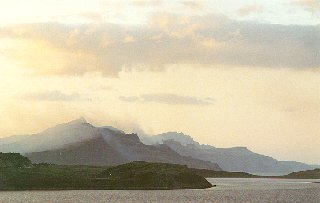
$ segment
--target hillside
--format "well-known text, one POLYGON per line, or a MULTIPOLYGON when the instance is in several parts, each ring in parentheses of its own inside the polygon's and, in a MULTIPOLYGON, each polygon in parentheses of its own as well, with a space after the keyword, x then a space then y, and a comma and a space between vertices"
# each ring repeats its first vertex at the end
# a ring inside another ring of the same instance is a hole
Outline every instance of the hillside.
MULTIPOLYGON (((54 127, 47 129, 42 132, 36 134, 20 136, 11 136, 13 138, 9 143, 10 137, 2 138, 6 141, 5 144, 0 145, 1 152, 11 152, 24 153, 37 152, 56 149, 61 148, 61 146, 72 144, 79 142, 86 141, 95 138, 99 134, 99 130, 90 124, 82 118, 66 123, 57 125, 54 127)), ((2 139, 0 139, 0 143, 2 143, 2 139)))
POLYGON ((143 143, 148 144, 155 145, 159 144, 163 144, 165 140, 174 140, 182 144, 182 145, 195 144, 199 144, 198 142, 194 141, 194 140, 191 136, 183 134, 184 133, 174 132, 166 132, 168 133, 164 133, 152 136, 141 136, 140 138, 143 143))
POLYGON ((284 175, 292 172, 311 169, 314 168, 304 163, 285 161, 279 161, 271 157, 266 156, 259 154, 253 152, 244 147, 222 148, 218 148, 208 145, 201 145, 195 141, 189 136, 182 133, 168 132, 170 133, 166 133, 146 138, 144 140, 148 139, 148 143, 159 144, 165 144, 173 150, 183 156, 188 156, 193 158, 212 162, 216 163, 224 170, 237 172, 237 171, 260 175, 284 175))
POLYGON ((7 137, 0 140, 0 152, 13 152, 25 154, 32 162, 37 163, 45 162, 50 163, 66 165, 96 165, 100 166, 107 165, 109 166, 137 161, 141 161, 182 164, 193 168, 231 171, 232 172, 243 172, 266 176, 275 176, 284 175, 294 172, 314 169, 313 167, 303 163, 291 161, 279 161, 274 158, 255 153, 244 147, 218 148, 208 145, 202 145, 195 141, 191 136, 175 132, 170 132, 148 137, 144 136, 140 138, 135 134, 126 134, 122 131, 111 126, 99 127, 95 127, 82 118, 77 120, 55 126, 37 134, 7 137))
POLYGON ((32 164, 31 162, 28 158, 24 157, 17 153, 0 153, 0 168, 15 168, 28 167, 32 166, 32 164))
POLYGON ((22 139, 17 141, 0 145, 0 151, 5 152, 16 152, 25 154, 33 163, 39 163, 43 162, 48 163, 66 165, 87 165, 108 166, 132 162, 133 161, 143 161, 180 164, 195 168, 217 170, 222 170, 216 163, 195 159, 190 157, 182 156, 165 145, 159 145, 155 146, 143 144, 136 134, 126 134, 121 131, 112 129, 105 127, 96 127, 88 123, 84 119, 80 119, 65 124, 61 124, 37 134, 26 136, 22 139))
POLYGON ((171 163, 188 165, 189 167, 216 170, 221 170, 219 166, 213 163, 182 156, 175 152, 165 145, 155 146, 148 146, 143 144, 138 140, 136 135, 121 135, 126 137, 120 138, 116 136, 107 140, 102 136, 87 141, 66 146, 60 149, 40 152, 28 153, 25 155, 34 163, 39 163, 43 162, 64 165, 86 165, 109 166, 132 162, 133 161, 141 161, 156 162, 171 163))
POLYGON ((64 166, 44 164, 39 164, 31 165, 28 159, 18 154, 1 154, 1 160, 7 160, 6 162, 8 167, 4 167, 3 162, 0 162, 0 190, 64 190, 93 189, 104 190, 108 189, 131 190, 142 189, 146 190, 161 189, 200 189, 213 187, 204 177, 198 175, 193 171, 196 169, 190 169, 185 166, 172 164, 137 162, 117 166, 112 168, 91 166, 64 166))
POLYGON ((319 168, 317 169, 304 171, 294 172, 289 174, 285 176, 283 176, 284 178, 301 179, 320 179, 320 170, 319 168))
POLYGON ((110 168, 104 171, 98 175, 98 180, 102 181, 106 180, 111 181, 110 186, 114 189, 119 189, 124 187, 127 189, 192 189, 209 188, 213 186, 205 179, 201 176, 196 174, 193 170, 181 165, 160 163, 136 162, 126 164, 110 168))

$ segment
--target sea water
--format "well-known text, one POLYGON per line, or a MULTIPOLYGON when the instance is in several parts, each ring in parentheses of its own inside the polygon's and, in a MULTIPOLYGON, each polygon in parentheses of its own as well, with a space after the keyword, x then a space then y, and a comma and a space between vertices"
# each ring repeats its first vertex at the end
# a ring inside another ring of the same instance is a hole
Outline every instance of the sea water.
POLYGON ((263 179, 257 178, 248 179, 240 178, 215 178, 207 180, 218 187, 207 189, 177 190, 165 190, 143 191, 115 190, 87 190, 77 191, 73 190, 65 191, 24 191, 0 192, 0 202, 3 203, 27 203, 31 202, 38 203, 48 202, 53 203, 61 203, 66 202, 70 203, 107 202, 172 202, 246 202, 295 202, 320 203, 320 184, 315 182, 320 182, 320 180, 272 179, 267 178, 263 179))

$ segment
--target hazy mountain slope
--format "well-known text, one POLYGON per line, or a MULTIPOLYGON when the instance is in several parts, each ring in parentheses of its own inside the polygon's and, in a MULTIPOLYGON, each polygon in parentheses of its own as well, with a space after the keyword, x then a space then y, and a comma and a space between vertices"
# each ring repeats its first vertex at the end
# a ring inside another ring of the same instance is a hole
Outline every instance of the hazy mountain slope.
POLYGON ((190 136, 186 136, 183 138, 184 134, 180 133, 173 134, 175 133, 170 132, 154 136, 148 138, 150 143, 150 139, 154 143, 158 142, 163 143, 168 146, 175 151, 184 156, 189 156, 194 158, 213 162, 218 164, 223 170, 232 171, 238 171, 245 172, 262 175, 280 175, 287 174, 291 172, 312 169, 312 167, 306 164, 295 162, 278 161, 270 157, 258 154, 251 151, 244 147, 224 148, 216 148, 212 146, 206 145, 201 145, 197 142, 193 140, 190 136), (181 139, 184 142, 180 143, 181 139))
POLYGON ((184 133, 174 132, 166 132, 168 133, 163 133, 158 135, 150 136, 146 136, 140 137, 142 142, 148 144, 153 144, 151 145, 159 144, 163 144, 163 141, 167 140, 172 139, 182 144, 182 145, 193 144, 199 144, 198 142, 194 141, 192 137, 188 135, 182 134, 184 133))
POLYGON ((117 131, 122 133, 126 133, 125 132, 119 129, 112 126, 103 126, 99 128, 105 128, 113 131, 117 131))
POLYGON ((0 146, 2 145, 6 145, 14 143, 22 140, 28 137, 29 136, 31 135, 16 135, 14 136, 7 137, 1 138, 0 139, 0 146))
POLYGON ((39 152, 28 153, 24 155, 29 158, 33 163, 52 163, 62 165, 99 165, 97 166, 106 165, 114 165, 118 164, 127 163, 129 160, 111 147, 110 145, 106 143, 102 137, 94 138, 90 140, 77 143, 73 144, 69 146, 65 146, 65 148, 55 150, 39 152))
POLYGON ((221 170, 218 165, 207 161, 199 160, 188 157, 185 157, 180 155, 165 145, 152 146, 141 143, 137 135, 133 134, 129 135, 110 132, 105 132, 104 128, 98 137, 79 143, 75 143, 71 145, 67 145, 60 149, 41 152, 27 153, 26 156, 35 163, 45 162, 50 163, 68 165, 113 165, 131 162, 132 161, 139 161, 158 162, 182 164, 191 167, 217 170, 221 170))
MULTIPOLYGON (((58 125, 52 128, 50 128, 40 133, 32 135, 26 136, 22 139, 20 139, 15 142, 7 143, 9 144, 0 145, 1 152, 17 152, 21 153, 36 152, 47 150, 56 149, 64 145, 91 139, 95 137, 95 136, 99 134, 98 129, 88 123, 83 119, 79 119, 68 123, 58 125)), ((0 141, 1 144, 1 138, 0 141)))
POLYGON ((26 136, 24 139, 11 143, 0 145, 0 151, 5 152, 18 152, 24 154, 34 162, 38 163, 43 162, 68 165, 80 164, 81 165, 112 165, 136 161, 164 162, 180 164, 195 168, 200 168, 218 170, 222 170, 217 164, 210 162, 182 156, 165 145, 159 145, 155 146, 143 144, 136 134, 126 134, 121 131, 108 127, 95 127, 87 122, 83 119, 79 119, 65 124, 61 124, 37 134, 26 136))

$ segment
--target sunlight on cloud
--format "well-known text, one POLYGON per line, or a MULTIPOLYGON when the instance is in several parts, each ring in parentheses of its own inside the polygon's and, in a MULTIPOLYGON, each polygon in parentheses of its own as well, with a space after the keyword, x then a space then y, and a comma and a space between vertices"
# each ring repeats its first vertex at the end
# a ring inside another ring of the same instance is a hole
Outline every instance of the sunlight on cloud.
POLYGON ((17 95, 17 99, 20 99, 30 101, 72 101, 81 100, 81 98, 80 94, 76 93, 68 94, 55 90, 57 91, 50 91, 34 93, 30 93, 18 96, 17 95))
POLYGON ((18 61, 22 66, 32 70, 35 75, 68 74, 73 75, 82 74, 87 71, 90 67, 94 66, 98 63, 96 57, 92 55, 80 50, 76 51, 71 51, 63 49, 53 46, 46 41, 38 40, 21 40, 13 42, 18 46, 13 47, 11 52, 9 52, 9 57, 13 59, 18 59, 18 61))
POLYGON ((316 54, 320 41, 320 26, 288 26, 237 22, 221 16, 191 17, 181 17, 170 14, 160 14, 151 19, 150 23, 144 27, 134 26, 129 27, 109 24, 66 25, 58 24, 39 24, 19 25, 0 29, 0 36, 13 39, 15 46, 10 48, 9 56, 14 60, 20 62, 22 66, 31 70, 36 74, 45 75, 82 75, 89 72, 100 72, 109 77, 117 76, 122 69, 130 70, 134 68, 154 70, 164 70, 168 65, 177 64, 191 64, 209 67, 213 65, 234 67, 245 66, 258 67, 303 69, 320 67, 320 59, 316 54))
POLYGON ((188 0, 184 1, 181 1, 181 4, 189 8, 194 9, 203 9, 204 7, 204 2, 201 0, 194 1, 188 0))
POLYGON ((254 4, 250 4, 252 5, 247 5, 243 7, 242 7, 238 10, 238 14, 241 16, 246 16, 256 12, 262 12, 264 11, 264 7, 260 5, 254 4))

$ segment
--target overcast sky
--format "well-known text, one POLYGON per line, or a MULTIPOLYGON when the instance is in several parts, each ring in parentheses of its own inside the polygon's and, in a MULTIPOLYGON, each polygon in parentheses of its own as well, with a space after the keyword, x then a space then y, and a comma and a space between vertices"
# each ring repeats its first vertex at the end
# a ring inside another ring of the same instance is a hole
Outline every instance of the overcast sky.
POLYGON ((320 0, 205 0, 201 1, 175 0, 122 0, 118 1, 96 0, 5 0, 0 2, 0 137, 18 134, 35 133, 59 123, 66 122, 82 116, 95 125, 112 125, 128 132, 154 134, 170 131, 177 131, 192 135, 198 142, 221 147, 245 146, 256 152, 272 156, 280 160, 293 160, 320 164, 320 0))

